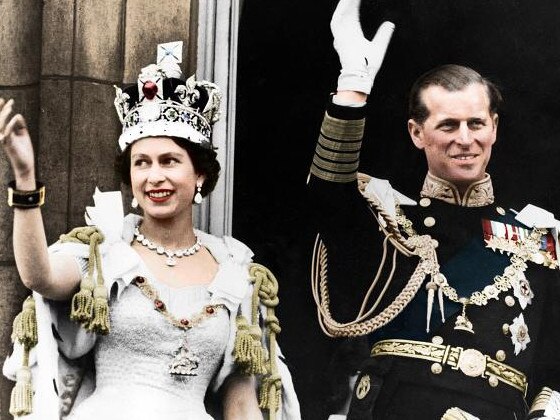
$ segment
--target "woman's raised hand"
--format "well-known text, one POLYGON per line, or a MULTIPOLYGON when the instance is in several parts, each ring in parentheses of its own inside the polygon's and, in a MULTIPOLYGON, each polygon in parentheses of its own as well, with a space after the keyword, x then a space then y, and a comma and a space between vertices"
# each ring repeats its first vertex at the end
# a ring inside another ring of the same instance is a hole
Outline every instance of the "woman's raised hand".
POLYGON ((24 117, 20 113, 12 116, 12 112, 14 101, 11 99, 7 101, 0 97, 0 143, 10 162, 16 181, 34 181, 35 177, 34 154, 31 140, 24 117))

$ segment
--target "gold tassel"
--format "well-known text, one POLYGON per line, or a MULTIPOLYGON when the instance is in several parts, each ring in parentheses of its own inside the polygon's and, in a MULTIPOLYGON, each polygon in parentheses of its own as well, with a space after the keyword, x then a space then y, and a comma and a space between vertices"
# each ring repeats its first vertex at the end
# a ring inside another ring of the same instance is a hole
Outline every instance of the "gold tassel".
POLYGON ((73 229, 68 235, 61 235, 60 242, 72 242, 76 243, 89 244, 88 272, 84 279, 80 282, 80 290, 73 296, 70 319, 81 323, 85 328, 97 333, 106 334, 109 332, 110 328, 107 291, 104 285, 101 263, 101 256, 99 250, 99 244, 104 241, 104 235, 94 226, 88 226, 73 229), (92 280, 97 270, 97 281, 92 280))
POLYGON ((94 290, 93 318, 91 322, 87 327, 91 331, 102 334, 107 334, 110 330, 109 310, 108 303, 108 295, 106 287, 98 284, 94 290))
POLYGON ((267 354, 261 343, 261 338, 262 334, 260 328, 255 325, 250 325, 244 316, 239 316, 236 318, 237 330, 234 349, 234 360, 242 371, 247 375, 256 374, 263 374, 267 371, 266 366, 267 354))
POLYGON ((37 325, 35 309, 35 302, 33 296, 28 296, 24 302, 22 310, 15 318, 13 324, 13 329, 11 338, 13 342, 17 341, 23 345, 24 347, 29 349, 35 346, 37 343, 38 338, 37 333, 37 325))
POLYGON ((80 282, 80 290, 74 295, 72 299, 70 319, 82 323, 88 324, 92 319, 93 315, 94 301, 93 297, 94 283, 91 277, 89 275, 80 282))
POLYGON ((269 410, 271 414, 276 412, 280 407, 281 397, 282 393, 282 389, 281 376, 277 375, 270 375, 263 379, 261 387, 259 393, 259 406, 260 408, 269 410))
POLYGON ((32 410, 32 402, 33 394, 31 378, 31 369, 27 366, 22 366, 18 371, 16 377, 17 378, 15 387, 12 390, 9 412, 14 416, 22 416, 31 414, 32 410))

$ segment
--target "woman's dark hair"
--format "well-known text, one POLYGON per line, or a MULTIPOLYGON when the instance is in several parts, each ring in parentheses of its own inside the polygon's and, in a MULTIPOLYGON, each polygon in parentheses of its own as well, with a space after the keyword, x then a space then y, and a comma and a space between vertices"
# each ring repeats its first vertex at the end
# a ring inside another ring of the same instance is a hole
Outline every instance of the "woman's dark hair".
POLYGON ((490 81, 471 68, 464 66, 451 64, 447 64, 433 69, 425 73, 418 78, 412 87, 409 96, 409 117, 419 124, 423 124, 429 116, 429 111, 423 101, 422 96, 423 91, 432 86, 439 86, 450 92, 459 91, 472 84, 481 84, 486 88, 489 100, 489 112, 493 115, 497 113, 502 103, 502 96, 498 88, 490 81))
MULTIPOLYGON (((213 149, 205 148, 181 138, 171 137, 174 142, 181 147, 186 150, 193 164, 195 170, 197 174, 205 176, 205 180, 201 190, 201 195, 204 197, 210 193, 214 188, 218 180, 220 171, 220 165, 217 159, 217 154, 213 149)), ((124 151, 117 155, 116 160, 116 168, 121 177, 122 182, 130 186, 131 182, 130 176, 131 162, 131 146, 129 145, 124 151)))

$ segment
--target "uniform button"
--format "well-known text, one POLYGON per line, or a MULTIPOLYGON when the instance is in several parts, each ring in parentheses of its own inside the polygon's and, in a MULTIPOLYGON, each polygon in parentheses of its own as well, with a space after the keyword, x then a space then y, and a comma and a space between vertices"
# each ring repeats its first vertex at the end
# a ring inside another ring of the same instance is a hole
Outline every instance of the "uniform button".
POLYGON ((507 306, 511 307, 515 305, 515 299, 510 295, 509 295, 505 297, 505 302, 507 306))
POLYGON ((490 375, 489 378, 489 383, 491 387, 497 387, 499 383, 499 381, 496 375, 490 375))
POLYGON ((496 210, 500 215, 504 216, 506 213, 505 209, 499 206, 496 209, 496 210))
POLYGON ((424 219, 424 225, 427 227, 432 227, 434 226, 436 222, 434 218, 430 216, 424 219))
POLYGON ((443 343, 443 338, 440 336, 434 336, 431 341, 432 341, 433 344, 440 345, 443 343))
POLYGON ((506 357, 506 355, 505 351, 501 350, 498 350, 496 353, 496 360, 500 361, 501 362, 505 361, 506 357))
POLYGON ((427 207, 431 204, 431 200, 429 198, 425 197, 424 197, 420 199, 419 203, 421 207, 427 207))
POLYGON ((508 335, 510 331, 510 327, 509 324, 506 323, 502 325, 502 330, 505 335, 508 335))
POLYGON ((431 372, 434 374, 440 374, 442 371, 442 365, 439 363, 433 363, 431 366, 431 372))

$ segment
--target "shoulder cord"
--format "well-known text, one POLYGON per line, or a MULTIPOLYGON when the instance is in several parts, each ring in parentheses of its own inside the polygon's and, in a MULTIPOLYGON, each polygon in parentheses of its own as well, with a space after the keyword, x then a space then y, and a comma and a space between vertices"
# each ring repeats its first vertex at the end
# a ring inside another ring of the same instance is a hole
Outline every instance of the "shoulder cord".
POLYGON ((236 322, 238 329, 235 342, 234 357, 235 362, 243 373, 249 375, 262 375, 259 393, 259 407, 268 410, 270 420, 274 420, 281 403, 282 385, 276 362, 276 336, 281 330, 278 319, 275 314, 275 307, 279 304, 278 293, 278 281, 269 269, 259 264, 251 263, 249 267, 249 273, 253 288, 251 308, 251 323, 242 315, 238 315, 236 322), (260 326, 259 303, 266 307, 266 317, 263 316, 266 329, 264 343, 268 345, 269 351, 263 346, 262 333, 260 326))
POLYGON ((33 395, 31 370, 29 366, 29 354, 32 348, 36 346, 38 340, 37 331, 37 324, 34 298, 30 294, 23 303, 22 311, 15 317, 13 324, 13 330, 11 338, 14 343, 17 341, 23 348, 22 365, 16 374, 16 384, 12 390, 9 411, 14 417, 24 416, 32 413, 32 405, 33 395))
MULTIPOLYGON (((70 233, 61 235, 60 242, 69 242, 89 244, 88 272, 86 277, 81 280, 80 289, 73 297, 70 318, 81 323, 88 330, 104 334, 109 333, 109 325, 107 293, 104 283, 101 266, 101 258, 98 245, 104 240, 102 233, 95 227, 87 226, 73 229, 70 233), (95 270, 97 274, 97 284, 94 284, 93 278, 95 270)), ((29 295, 24 302, 22 310, 15 318, 13 323, 12 342, 18 342, 23 348, 22 366, 16 374, 16 384, 12 391, 9 412, 16 417, 32 414, 33 391, 31 370, 29 366, 29 352, 38 342, 36 313, 33 295, 29 295)))
POLYGON ((385 236, 383 243, 383 254, 378 271, 363 300, 358 316, 352 321, 345 323, 340 323, 334 320, 330 311, 330 299, 328 291, 327 268, 327 249, 318 234, 314 246, 311 270, 311 280, 314 299, 317 306, 319 324, 326 335, 332 337, 354 337, 368 334, 382 327, 396 317, 412 299, 418 291, 427 275, 436 275, 439 271, 434 241, 427 235, 420 236, 415 234, 405 238, 400 231, 397 221, 383 209, 379 199, 373 194, 364 194, 365 186, 371 177, 364 174, 358 174, 358 182, 360 191, 370 204, 370 209, 385 236), (408 257, 414 255, 420 256, 420 261, 404 288, 394 300, 375 317, 370 318, 385 294, 393 278, 396 267, 396 259, 397 251, 408 257), (385 264, 387 255, 387 241, 394 246, 391 270, 382 289, 373 305, 366 312, 366 307, 372 292, 378 282, 385 264))
POLYGON ((80 282, 80 290, 72 297, 71 311, 70 318, 75 321, 80 322, 85 329, 102 334, 109 334, 110 328, 108 301, 108 293, 104 283, 99 246, 104 240, 104 236, 98 228, 94 226, 77 227, 67 234, 60 235, 60 242, 71 242, 89 245, 88 273, 80 282), (96 282, 93 281, 95 271, 97 275, 96 282))

